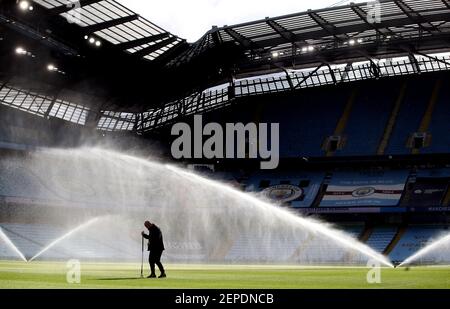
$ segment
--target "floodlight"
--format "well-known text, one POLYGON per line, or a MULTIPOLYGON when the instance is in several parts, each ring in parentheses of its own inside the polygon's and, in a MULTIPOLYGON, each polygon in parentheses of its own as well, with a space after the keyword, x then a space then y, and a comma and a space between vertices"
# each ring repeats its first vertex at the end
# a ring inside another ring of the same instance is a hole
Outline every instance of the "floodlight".
POLYGON ((53 64, 49 64, 47 67, 48 72, 49 71, 53 71, 51 72, 56 71, 58 70, 57 67, 56 68, 53 64))
POLYGON ((28 1, 24 0, 19 2, 19 8, 24 11, 29 10, 33 10, 32 6, 30 6, 30 3, 28 1))
POLYGON ((21 47, 17 47, 15 51, 17 53, 15 54, 21 55, 25 55, 27 53, 26 50, 21 47))

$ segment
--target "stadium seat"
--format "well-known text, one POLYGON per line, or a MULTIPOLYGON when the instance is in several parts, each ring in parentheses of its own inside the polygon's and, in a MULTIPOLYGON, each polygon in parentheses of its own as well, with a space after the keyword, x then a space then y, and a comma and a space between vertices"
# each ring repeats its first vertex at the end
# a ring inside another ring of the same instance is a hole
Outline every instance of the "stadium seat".
MULTIPOLYGON (((411 256, 427 245, 431 240, 436 238, 445 233, 444 227, 442 226, 420 225, 408 227, 405 233, 392 251, 389 256, 392 261, 397 262, 403 262, 407 258, 411 256)), ((433 262, 433 256, 424 257, 428 259, 428 262, 433 262)), ((447 262, 450 262, 450 259, 447 259, 447 262)), ((427 262, 426 259, 421 262, 427 262)))

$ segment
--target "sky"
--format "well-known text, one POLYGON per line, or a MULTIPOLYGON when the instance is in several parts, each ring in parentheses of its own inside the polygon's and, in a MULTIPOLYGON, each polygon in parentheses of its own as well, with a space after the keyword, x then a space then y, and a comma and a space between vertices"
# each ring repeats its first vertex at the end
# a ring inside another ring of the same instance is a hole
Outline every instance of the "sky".
POLYGON ((328 7, 337 3, 348 3, 351 1, 327 0, 119 0, 117 1, 166 30, 180 37, 188 40, 188 42, 193 42, 201 38, 214 25, 220 26, 229 25, 261 19, 268 17, 273 17, 305 11, 309 9, 318 9, 328 7))

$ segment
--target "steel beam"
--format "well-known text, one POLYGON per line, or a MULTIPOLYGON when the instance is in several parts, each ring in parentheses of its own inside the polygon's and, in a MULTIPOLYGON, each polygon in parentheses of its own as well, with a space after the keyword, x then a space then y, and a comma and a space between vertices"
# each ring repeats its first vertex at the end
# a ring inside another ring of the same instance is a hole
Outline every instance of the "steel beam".
POLYGON ((156 35, 143 38, 127 42, 121 43, 116 45, 116 47, 120 49, 125 50, 133 48, 161 40, 170 37, 170 33, 161 33, 163 34, 158 34, 156 35))
POLYGON ((448 0, 442 0, 442 1, 447 8, 450 9, 450 1, 448 0))
POLYGON ((298 83, 294 88, 295 89, 299 88, 307 79, 311 77, 319 71, 319 69, 324 65, 323 63, 319 65, 316 69, 311 72, 298 83))
POLYGON ((139 15, 134 14, 136 15, 132 15, 100 23, 89 26, 83 28, 82 31, 87 34, 96 32, 105 29, 109 28, 136 20, 139 18, 139 15))
POLYGON ((408 57, 410 61, 413 66, 414 70, 416 74, 421 74, 421 70, 418 62, 416 58, 413 53, 410 53, 408 56, 408 57))
POLYGON ((172 43, 178 39, 174 36, 170 38, 155 44, 147 47, 134 53, 133 55, 137 57, 143 57, 156 51, 172 43))
POLYGON ((55 104, 58 99, 58 95, 60 94, 61 90, 60 91, 56 91, 48 108, 44 115, 45 118, 48 119, 49 119, 49 116, 55 104))
POLYGON ((66 5, 59 6, 54 8, 50 9, 47 10, 47 15, 53 16, 62 14, 81 7, 88 6, 102 1, 104 0, 80 0, 76 1, 67 1, 66 5))
POLYGON ((219 30, 218 32, 218 27, 214 26, 211 32, 211 36, 215 45, 218 46, 222 44, 223 42, 222 38, 221 38, 219 30))
POLYGON ((345 33, 341 34, 338 34, 337 27, 327 21, 317 13, 309 9, 308 13, 309 17, 315 22, 330 35, 341 41, 344 41, 350 37, 345 33))
POLYGON ((431 56, 417 51, 414 51, 413 53, 427 58, 443 64, 450 67, 450 62, 445 61, 436 57, 431 56))
POLYGON ((407 15, 409 19, 415 23, 423 30, 432 34, 439 33, 441 32, 437 27, 432 24, 421 15, 412 9, 402 0, 394 0, 395 4, 407 15))
POLYGON ((246 37, 235 31, 235 30, 231 28, 227 28, 223 30, 229 35, 242 46, 245 48, 250 49, 256 49, 256 44, 252 41, 246 37))
POLYGON ((351 63, 347 63, 346 67, 345 67, 343 72, 342 73, 340 78, 342 83, 348 76, 348 73, 351 71, 353 63, 349 62, 351 63))
MULTIPOLYGON (((273 20, 267 19, 267 24, 276 32, 289 43, 294 43, 296 42, 296 38, 295 34, 289 31, 275 21, 273 20)), ((306 42, 304 41, 300 41, 304 44, 306 44, 306 42)))

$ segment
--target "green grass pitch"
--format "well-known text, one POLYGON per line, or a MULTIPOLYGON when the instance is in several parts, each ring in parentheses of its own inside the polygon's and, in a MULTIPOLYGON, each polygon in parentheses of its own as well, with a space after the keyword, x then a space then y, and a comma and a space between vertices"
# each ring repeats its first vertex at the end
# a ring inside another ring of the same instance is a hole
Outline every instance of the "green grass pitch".
POLYGON ((4 261, 0 261, 0 288, 24 288, 28 289, 43 288, 84 288, 89 289, 103 288, 110 289, 117 288, 182 289, 310 289, 314 288, 325 289, 397 288, 404 289, 422 289, 429 288, 450 289, 450 267, 414 267, 409 270, 403 268, 397 269, 382 269, 381 274, 382 284, 367 284, 367 268, 344 268, 277 266, 234 266, 194 265, 167 265, 168 279, 140 279, 140 265, 135 264, 87 263, 81 263, 81 283, 73 285, 67 283, 66 278, 67 267, 65 263, 36 262, 31 263, 4 261))

